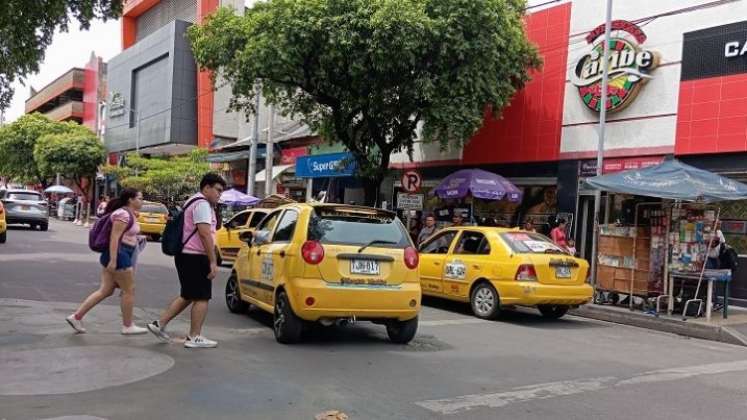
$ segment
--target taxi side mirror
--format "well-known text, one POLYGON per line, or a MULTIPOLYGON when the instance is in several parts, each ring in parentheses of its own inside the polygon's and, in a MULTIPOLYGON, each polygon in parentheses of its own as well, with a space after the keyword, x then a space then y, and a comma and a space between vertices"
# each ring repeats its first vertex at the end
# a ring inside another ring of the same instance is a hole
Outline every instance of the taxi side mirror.
POLYGON ((239 234, 239 240, 247 244, 251 247, 253 239, 253 232, 249 231, 245 232, 243 232, 239 234))
POLYGON ((263 230, 255 232, 253 241, 254 245, 261 245, 268 244, 270 241, 270 232, 266 230, 263 230))

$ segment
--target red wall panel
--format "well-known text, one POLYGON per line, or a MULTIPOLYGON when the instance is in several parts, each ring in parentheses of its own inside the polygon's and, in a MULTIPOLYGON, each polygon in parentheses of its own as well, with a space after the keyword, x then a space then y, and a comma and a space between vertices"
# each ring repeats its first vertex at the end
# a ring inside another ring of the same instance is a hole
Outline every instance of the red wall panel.
POLYGON ((679 155, 736 152, 747 152, 747 108, 744 104, 747 99, 747 74, 733 75, 683 81, 680 84, 675 154, 679 155))
POLYGON ((502 118, 496 120, 487 115, 483 126, 465 147, 463 157, 464 164, 505 163, 551 161, 558 159, 560 144, 567 61, 571 8, 571 2, 540 11, 526 17, 526 28, 528 37, 538 48, 544 62, 543 68, 538 72, 531 72, 532 79, 521 91, 517 92, 510 105, 503 110, 502 118))

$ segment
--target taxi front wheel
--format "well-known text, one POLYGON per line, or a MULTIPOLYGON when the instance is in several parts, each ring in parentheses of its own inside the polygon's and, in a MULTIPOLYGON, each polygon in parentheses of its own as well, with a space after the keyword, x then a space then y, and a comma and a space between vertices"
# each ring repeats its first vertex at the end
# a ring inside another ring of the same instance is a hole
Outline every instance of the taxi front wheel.
POLYGON ((5 243, 7 239, 7 232, 4 232, 0 233, 0 243, 5 243))
POLYGON ((538 308, 541 313, 545 318, 552 319, 558 319, 562 317, 566 314, 569 309, 569 306, 563 305, 539 305, 538 308))
POLYGON ((237 276, 233 271, 226 284, 225 295, 227 307, 231 313, 244 313, 248 311, 249 305, 241 299, 237 276))
POLYGON ((481 282, 472 290, 470 301, 473 312, 478 318, 485 319, 494 319, 498 317, 500 310, 500 300, 497 292, 493 286, 487 282, 481 282))
POLYGON ((300 318, 296 316, 291 307, 285 291, 280 290, 275 301, 273 326, 274 328, 274 334, 277 341, 284 344, 293 344, 300 340, 303 329, 304 323, 300 318))
POLYGON ((387 333, 391 342, 398 344, 407 344, 413 339, 417 331, 418 323, 418 317, 405 321, 391 321, 386 324, 387 333))

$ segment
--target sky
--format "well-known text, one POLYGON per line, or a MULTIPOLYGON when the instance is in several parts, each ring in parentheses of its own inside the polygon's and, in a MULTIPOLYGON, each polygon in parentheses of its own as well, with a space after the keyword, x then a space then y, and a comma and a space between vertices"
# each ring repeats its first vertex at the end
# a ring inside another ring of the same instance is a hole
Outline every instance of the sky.
MULTIPOLYGON (((24 114, 24 104, 29 95, 29 86, 33 86, 38 90, 54 80, 72 67, 84 67, 93 51, 107 61, 118 54, 121 50, 120 33, 120 21, 114 21, 94 21, 88 31, 81 31, 75 22, 71 23, 69 31, 65 33, 56 32, 52 44, 47 48, 45 59, 39 66, 40 72, 27 77, 25 86, 18 82, 14 83, 15 93, 10 107, 5 113, 5 120, 8 124, 24 114)), ((528 5, 533 6, 548 3, 545 7, 553 6, 568 0, 529 0, 528 5)), ((246 0, 245 3, 249 8, 256 0, 246 0)))

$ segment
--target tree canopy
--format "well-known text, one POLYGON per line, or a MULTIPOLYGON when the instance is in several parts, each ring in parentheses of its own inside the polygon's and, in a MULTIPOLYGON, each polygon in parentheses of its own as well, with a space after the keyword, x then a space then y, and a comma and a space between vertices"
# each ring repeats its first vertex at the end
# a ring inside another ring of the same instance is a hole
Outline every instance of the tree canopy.
POLYGON ((50 178, 54 176, 56 172, 47 172, 48 166, 44 168, 39 167, 34 157, 35 147, 39 139, 46 135, 72 133, 80 133, 93 135, 90 130, 73 122, 57 122, 37 113, 22 116, 10 124, 0 127, 0 175, 9 177, 18 181, 38 183, 45 186, 50 178))
POLYGON ((254 95, 260 94, 288 115, 300 119, 329 141, 343 143, 357 160, 361 177, 367 182, 367 192, 378 186, 388 170, 391 154, 400 150, 411 154, 416 138, 439 142, 443 146, 464 144, 481 126, 487 108, 498 114, 528 79, 528 71, 539 66, 540 60, 535 48, 526 38, 523 20, 524 0, 270 0, 257 3, 241 17, 225 7, 209 17, 203 25, 191 27, 189 34, 198 64, 231 84, 233 91, 232 108, 253 112, 254 95))
POLYGON ((44 174, 53 174, 58 173, 72 180, 84 194, 87 197, 99 166, 105 161, 106 153, 103 144, 90 130, 84 127, 79 129, 61 133, 43 135, 34 146, 33 156, 39 171, 44 174))
POLYGON ((12 83, 17 79, 23 80, 26 75, 39 71, 39 64, 44 58, 45 50, 52 42, 55 30, 67 31, 71 20, 77 20, 82 29, 88 29, 92 20, 98 18, 105 20, 120 17, 122 10, 123 0, 50 0, 40 1, 18 0, 4 0, 0 9, 0 110, 8 107, 13 95, 12 83))
POLYGON ((181 204, 185 196, 194 194, 199 188, 199 183, 202 177, 211 170, 207 158, 207 151, 202 149, 195 149, 189 154, 181 156, 144 158, 134 153, 128 154, 124 166, 106 166, 103 172, 115 175, 122 186, 135 188, 143 192, 147 198, 163 202, 168 205, 181 204))

